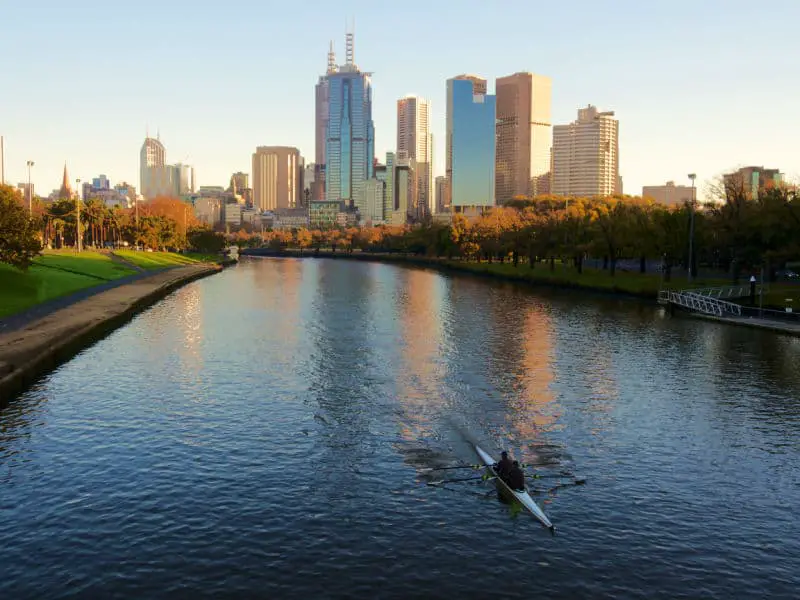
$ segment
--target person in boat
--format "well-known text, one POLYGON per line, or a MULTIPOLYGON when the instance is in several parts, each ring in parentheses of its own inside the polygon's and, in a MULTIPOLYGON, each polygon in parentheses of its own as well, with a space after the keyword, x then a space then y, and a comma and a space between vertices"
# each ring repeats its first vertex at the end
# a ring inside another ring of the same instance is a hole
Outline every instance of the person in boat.
POLYGON ((525 491, 525 483, 524 474, 517 460, 514 460, 513 462, 507 478, 507 482, 510 488, 516 491, 525 491))
POLYGON ((510 472, 512 467, 512 463, 508 456, 508 452, 504 451, 501 453, 501 457, 500 461, 495 464, 494 467, 497 474, 500 478, 507 481, 510 472))

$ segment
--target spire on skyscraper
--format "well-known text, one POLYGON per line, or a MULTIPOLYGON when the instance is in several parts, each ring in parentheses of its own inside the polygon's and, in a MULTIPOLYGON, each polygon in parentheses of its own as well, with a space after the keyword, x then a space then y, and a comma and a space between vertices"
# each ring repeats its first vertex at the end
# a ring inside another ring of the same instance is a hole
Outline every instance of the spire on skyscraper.
POLYGON ((334 48, 334 43, 331 39, 327 60, 328 60, 327 65, 327 74, 335 73, 336 69, 335 55, 334 48))
POLYGON ((354 57, 354 19, 353 21, 352 28, 346 32, 346 65, 353 67, 355 66, 354 57))

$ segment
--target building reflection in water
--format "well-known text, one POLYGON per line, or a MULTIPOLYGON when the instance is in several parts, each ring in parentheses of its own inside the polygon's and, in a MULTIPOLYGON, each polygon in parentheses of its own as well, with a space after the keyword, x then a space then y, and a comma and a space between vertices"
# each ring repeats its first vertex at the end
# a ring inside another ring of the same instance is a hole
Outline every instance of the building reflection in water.
POLYGON ((396 290, 394 295, 400 327, 400 344, 401 352, 397 386, 397 394, 403 416, 399 425, 402 438, 408 441, 421 441, 433 434, 432 421, 433 416, 442 413, 444 407, 443 380, 444 367, 442 357, 444 317, 447 280, 437 273, 415 269, 396 270, 395 280, 396 290))

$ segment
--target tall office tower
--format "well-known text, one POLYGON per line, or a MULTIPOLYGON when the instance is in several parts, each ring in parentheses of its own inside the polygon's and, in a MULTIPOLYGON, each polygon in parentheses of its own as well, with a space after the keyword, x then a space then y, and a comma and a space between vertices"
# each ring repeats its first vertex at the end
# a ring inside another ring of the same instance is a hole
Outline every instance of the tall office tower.
POLYGON ((249 175, 246 173, 240 172, 236 172, 231 175, 230 187, 230 191, 236 191, 237 193, 241 193, 245 190, 250 188, 249 175))
POLYGON ((287 208, 296 208, 302 204, 302 161, 299 150, 293 147, 275 146, 257 147, 256 152, 252 155, 253 201, 254 208, 261 211, 270 211, 287 208))
POLYGON ((325 148, 325 200, 344 202, 347 207, 366 211, 364 192, 364 182, 373 177, 374 159, 374 124, 372 118, 372 97, 370 73, 360 71, 354 61, 354 35, 348 32, 346 40, 346 63, 339 66, 336 71, 327 75, 329 89, 328 108, 328 121, 325 148))
POLYGON ((486 80, 472 75, 460 75, 447 81, 446 175, 450 184, 451 207, 458 212, 478 212, 495 204, 494 190, 495 178, 496 97, 486 94, 486 80))
POLYGON ((409 209, 417 221, 421 221, 435 212, 436 208, 434 201, 432 169, 433 154, 432 145, 432 137, 429 130, 430 124, 430 105, 428 101, 415 96, 407 96, 397 101, 397 154, 399 159, 407 159, 415 161, 415 171, 416 181, 410 201, 409 209))
POLYGON ((329 117, 329 76, 337 71, 333 42, 331 40, 328 55, 326 74, 319 77, 319 80, 315 87, 315 152, 313 184, 311 188, 311 199, 316 200, 325 200, 325 176, 326 142, 329 117))
POLYGON ((394 209, 394 187, 396 155, 392 152, 386 152, 385 170, 376 172, 376 178, 384 180, 384 191, 383 216, 385 222, 390 222, 392 217, 392 213, 394 209))
POLYGON ((445 176, 437 176, 435 179, 435 189, 436 213, 442 213, 447 212, 449 205, 449 182, 445 176))
POLYGON ((552 193, 558 195, 589 197, 596 196, 608 196, 620 193, 621 181, 619 174, 619 122, 614 117, 614 111, 601 112, 589 104, 586 108, 578 110, 578 119, 567 125, 558 125, 553 127, 553 154, 552 193))
POLYGON ((140 193, 147 199, 160 195, 168 194, 171 189, 171 174, 166 168, 166 149, 159 139, 147 136, 140 151, 140 193))
POLYGON ((173 166, 174 172, 174 179, 173 184, 175 195, 180 196, 188 195, 194 193, 195 189, 195 181, 194 168, 191 166, 180 163, 173 166))
POLYGON ((505 202, 516 196, 534 196, 549 192, 550 151, 552 135, 551 128, 551 97, 552 83, 550 77, 521 72, 496 79, 496 135, 495 196, 498 202, 505 202))

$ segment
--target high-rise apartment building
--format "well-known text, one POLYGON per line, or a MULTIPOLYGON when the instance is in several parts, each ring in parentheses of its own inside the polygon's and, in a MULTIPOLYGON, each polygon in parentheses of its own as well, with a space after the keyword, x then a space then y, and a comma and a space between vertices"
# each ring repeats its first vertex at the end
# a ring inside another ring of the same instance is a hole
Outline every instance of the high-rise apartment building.
POLYGON ((486 94, 486 80, 472 75, 461 75, 447 80, 446 138, 446 176, 450 183, 451 206, 459 213, 474 209, 480 210, 495 204, 494 188, 495 184, 496 97, 486 94))
POLYGON ((253 197, 253 206, 260 211, 272 211, 277 209, 296 208, 302 204, 302 180, 303 162, 298 149, 293 147, 277 146, 263 146, 257 148, 252 157, 253 197))
POLYGON ((535 196, 549 191, 550 153, 552 136, 551 125, 551 107, 552 83, 549 77, 523 72, 496 79, 496 142, 495 195, 498 202, 510 200, 515 196, 535 196))
POLYGON ((325 149, 325 193, 327 201, 342 201, 349 209, 356 208, 365 212, 364 183, 373 177, 374 157, 374 124, 372 118, 372 95, 370 74, 359 70, 354 61, 354 36, 348 32, 346 40, 346 63, 327 76, 329 89, 328 112, 328 122, 325 149))
POLYGON ((413 215, 415 220, 421 221, 435 212, 436 208, 434 200, 433 187, 432 165, 433 159, 432 137, 429 130, 430 126, 430 102, 416 96, 407 96, 397 101, 397 155, 399 159, 413 160, 416 180, 410 200, 409 212, 413 215))
POLYGON ((585 108, 578 110, 578 119, 567 125, 558 125, 553 128, 553 154, 552 193, 558 195, 590 197, 595 196, 608 196, 620 193, 621 181, 619 174, 619 122, 614 117, 614 111, 600 112, 595 106, 589 105, 585 108))
POLYGON ((326 146, 329 117, 329 105, 330 93, 329 76, 337 71, 333 43, 331 40, 328 55, 327 67, 325 75, 320 76, 315 88, 315 144, 314 171, 313 183, 310 190, 312 200, 325 200, 325 174, 326 146))

